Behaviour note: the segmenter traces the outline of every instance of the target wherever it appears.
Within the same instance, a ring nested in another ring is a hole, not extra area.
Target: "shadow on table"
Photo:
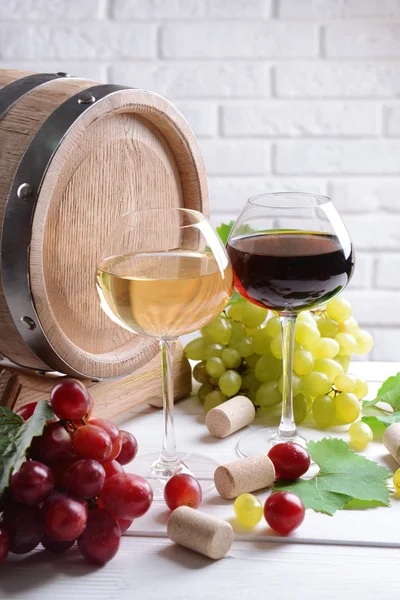
[[[194,570],[201,569],[215,563],[215,561],[206,557],[186,548],[181,547],[176,544],[172,544],[157,551],[158,556],[171,562],[175,563],[179,566]]]

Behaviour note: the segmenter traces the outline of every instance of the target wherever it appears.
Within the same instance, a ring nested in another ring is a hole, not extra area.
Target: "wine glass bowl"
[[[267,452],[271,444],[283,441],[295,441],[304,444],[304,440],[298,436],[293,416],[292,379],[292,369],[294,346],[294,331],[297,314],[303,310],[316,308],[331,299],[343,290],[350,280],[354,269],[354,253],[351,241],[343,222],[329,198],[310,194],[279,192],[250,198],[234,225],[228,239],[227,248],[234,274],[234,284],[238,292],[253,303],[279,313],[282,331],[283,377],[283,388],[282,417],[278,432],[264,431],[247,434],[239,443],[238,452],[243,456]]]

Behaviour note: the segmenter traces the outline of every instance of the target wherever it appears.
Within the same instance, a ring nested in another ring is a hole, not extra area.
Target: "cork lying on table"
[[[237,396],[210,410],[207,414],[205,419],[205,423],[211,435],[218,438],[224,438],[244,427],[251,423],[255,417],[255,408],[251,400],[244,396]]]
[[[383,442],[386,448],[399,465],[400,463],[400,423],[394,423],[385,430],[383,437]]]
[[[167,533],[170,539],[178,544],[195,551],[215,560],[219,559],[225,556],[229,550],[233,541],[234,533],[230,524],[224,521],[186,506],[181,506],[174,510],[169,518],[167,526]]]
[[[241,459],[226,465],[222,465],[217,468],[214,474],[214,480],[217,491],[224,499],[233,499],[243,493],[249,493],[272,485],[276,478],[274,465],[267,455],[261,455]]]

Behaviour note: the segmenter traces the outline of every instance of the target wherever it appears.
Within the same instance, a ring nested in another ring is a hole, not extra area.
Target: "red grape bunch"
[[[9,552],[20,554],[28,553],[41,544],[48,551],[58,553],[66,551],[76,543],[83,557],[90,563],[102,565],[112,559],[118,550],[122,533],[126,531],[133,520],[145,514],[152,503],[153,491],[147,481],[140,476],[124,472],[123,466],[134,460],[138,450],[136,438],[128,432],[119,430],[110,420],[92,417],[93,401],[84,385],[76,379],[63,379],[51,391],[50,404],[57,419],[45,425],[42,435],[34,437],[28,452],[28,458],[17,472],[12,473],[8,487],[0,499],[0,563],[4,561]],[[37,403],[31,403],[21,408],[17,413],[26,421],[31,417]]]

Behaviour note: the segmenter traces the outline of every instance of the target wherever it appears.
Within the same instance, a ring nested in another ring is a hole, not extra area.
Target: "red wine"
[[[345,287],[350,279],[354,268],[354,254],[351,246],[343,250],[337,236],[313,232],[275,231],[269,233],[253,234],[239,237],[230,241],[226,247],[233,267],[235,287],[241,295],[264,307],[281,312],[295,312],[315,307],[327,301]]]

